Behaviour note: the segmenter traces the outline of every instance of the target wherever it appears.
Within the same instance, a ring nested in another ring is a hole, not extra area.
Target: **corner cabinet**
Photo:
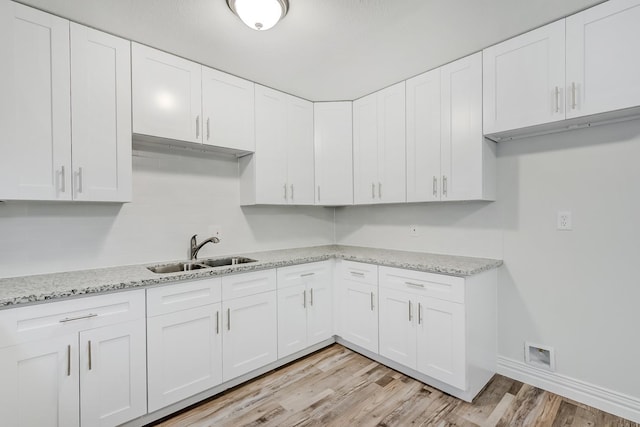
[[[406,201],[406,164],[405,155],[406,151],[405,140],[405,82],[401,82],[385,89],[359,99],[353,102],[353,152],[354,204],[400,203]]]
[[[117,426],[147,413],[146,396],[145,291],[130,291],[110,295],[89,297],[34,306],[4,310],[0,312],[0,327],[5,333],[0,336],[0,375],[3,379],[0,389],[0,416],[6,425],[25,427],[44,425],[66,427],[84,425]]]
[[[245,154],[255,149],[254,131],[254,83],[207,67],[194,62],[133,42],[132,47],[133,104],[133,132],[143,139],[168,140],[200,144],[204,147],[209,146],[237,154]]]
[[[314,107],[314,142],[315,164],[315,204],[324,206],[331,205],[335,206],[353,204],[353,161],[352,102],[315,102]]]
[[[0,200],[74,200],[124,202],[131,199],[131,116],[130,42],[13,2],[2,0],[0,4],[0,55],[3,59],[0,69],[0,78],[3,95],[0,100],[0,135],[3,141],[0,145]]]
[[[265,204],[282,205],[292,204],[297,205],[314,205],[314,184],[313,107],[313,103],[257,84],[255,91],[256,153],[239,158],[241,198],[241,205]]]
[[[407,135],[407,202],[450,200],[496,200],[495,143],[484,138],[482,130],[482,54],[476,53],[406,81],[407,100],[406,111]]]

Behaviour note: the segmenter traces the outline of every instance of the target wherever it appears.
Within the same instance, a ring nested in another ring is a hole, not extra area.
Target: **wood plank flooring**
[[[155,424],[162,427],[277,426],[281,427],[324,426],[346,427],[355,426],[459,426],[463,427],[488,426],[541,426],[560,427],[609,426],[640,427],[640,425],[497,374],[481,394],[470,404],[436,390],[336,344],[235,388]]]

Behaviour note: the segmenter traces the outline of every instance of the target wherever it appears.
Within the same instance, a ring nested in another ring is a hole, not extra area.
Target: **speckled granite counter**
[[[458,276],[470,276],[500,266],[501,260],[443,255],[350,246],[331,245],[311,247],[238,254],[233,255],[256,259],[258,262],[175,273],[157,274],[150,271],[145,267],[149,264],[117,267],[0,279],[0,309],[22,304],[32,303],[86,294],[90,294],[149,286],[178,281],[224,275],[232,273],[267,269],[319,261],[335,258],[414,270]]]

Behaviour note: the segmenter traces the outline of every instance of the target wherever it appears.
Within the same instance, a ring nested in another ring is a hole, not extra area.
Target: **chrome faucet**
[[[203,241],[199,244],[197,242],[197,234],[191,237],[190,242],[190,260],[197,260],[197,255],[200,250],[205,244],[210,243],[219,243],[220,239],[214,236]]]

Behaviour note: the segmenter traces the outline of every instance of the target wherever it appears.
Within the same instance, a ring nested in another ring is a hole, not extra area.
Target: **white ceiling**
[[[99,29],[164,50],[239,76],[313,101],[354,99],[476,51],[495,43],[601,2],[601,0],[290,0],[290,11],[283,21],[271,30],[259,32],[247,28],[228,8],[224,0],[19,0],[24,3]]]

